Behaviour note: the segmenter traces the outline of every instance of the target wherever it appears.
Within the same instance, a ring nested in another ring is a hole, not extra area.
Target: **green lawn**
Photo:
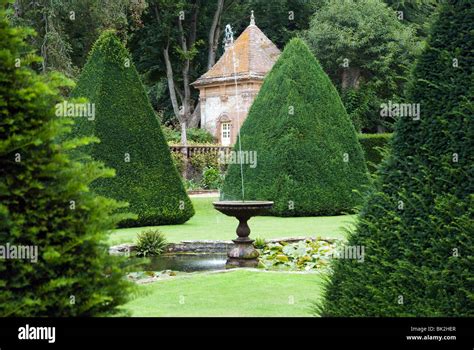
[[[280,237],[301,236],[318,236],[327,237],[344,238],[345,234],[343,228],[353,223],[354,215],[340,215],[342,216],[322,217],[304,217],[292,218],[268,217],[270,216],[253,218],[248,222],[252,231],[251,237],[276,238]],[[235,218],[225,216],[213,208],[212,202],[217,200],[217,198],[192,198],[192,200],[196,213],[187,223],[180,225],[168,225],[159,227],[162,232],[164,232],[169,242],[178,242],[182,240],[199,240],[203,239],[216,240],[227,240],[235,238],[235,231],[238,223]],[[112,245],[135,241],[137,233],[145,229],[141,227],[139,228],[118,229],[111,234],[108,242]]]
[[[317,274],[301,274],[277,272],[263,272],[243,270],[236,270],[227,273],[194,274],[187,277],[176,277],[172,279],[139,286],[136,298],[124,306],[133,316],[154,317],[175,317],[196,316],[205,317],[218,316],[280,317],[313,316],[311,310],[312,304],[320,298],[322,277]]]

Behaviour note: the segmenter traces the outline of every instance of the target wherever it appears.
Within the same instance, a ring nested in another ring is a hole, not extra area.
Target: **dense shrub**
[[[218,173],[222,174],[223,170],[221,166],[218,161],[218,156],[216,152],[207,152],[203,153],[193,153],[191,157],[189,158],[188,163],[187,174],[186,172],[187,179],[193,180],[198,186],[202,186],[203,188],[207,188],[203,181],[204,173],[207,169],[215,169]],[[216,188],[215,186],[211,188]]]
[[[189,179],[191,180],[184,180],[184,183],[186,190],[191,191],[196,190],[200,190],[201,188],[201,187],[200,183],[195,181],[194,179]]]
[[[221,188],[223,180],[223,176],[220,173],[218,169],[211,167],[204,169],[202,176],[201,184],[204,189],[217,189]]]
[[[206,144],[215,143],[215,139],[211,133],[204,129],[198,128],[188,128],[186,132],[187,134],[187,138],[188,144]],[[168,126],[163,126],[162,128],[166,141],[172,144],[180,144],[181,140],[181,131]]]
[[[0,245],[4,254],[12,248],[31,247],[29,259],[2,258],[0,262],[0,316],[32,317],[37,316],[89,316],[115,314],[118,306],[126,302],[129,287],[118,264],[120,258],[109,255],[106,240],[107,234],[123,215],[118,216],[112,213],[119,205],[113,200],[94,195],[87,190],[90,182],[105,176],[111,176],[112,171],[93,161],[86,160],[82,163],[74,162],[65,154],[67,150],[87,144],[91,139],[75,139],[59,143],[58,136],[70,131],[70,121],[55,117],[54,105],[61,102],[59,92],[68,82],[58,76],[36,75],[27,65],[38,60],[23,43],[30,32],[23,29],[10,27],[5,14],[6,1],[0,0],[0,92],[1,98],[0,115]],[[17,68],[18,58],[21,64]]]
[[[421,107],[420,120],[402,116],[398,121],[391,144],[391,154],[382,164],[374,193],[369,196],[360,216],[356,231],[350,235],[348,245],[366,247],[364,263],[346,259],[334,261],[334,273],[330,282],[326,287],[326,300],[318,309],[323,316],[474,316],[474,294],[472,290],[472,274],[474,250],[474,167],[474,122],[473,117],[474,81],[474,47],[471,35],[474,12],[472,2],[446,1],[443,5],[425,50],[417,62],[409,92],[411,103],[419,103]]]
[[[387,117],[382,121],[380,117],[380,104],[387,100],[377,95],[377,88],[382,84],[375,82],[362,82],[358,88],[339,89],[342,102],[347,111],[348,114],[354,125],[357,132],[375,132],[378,126],[391,127],[393,120]]]
[[[205,129],[197,128],[188,128],[186,132],[187,132],[187,140],[193,143],[200,144],[215,143],[215,139],[213,135],[206,130]]]
[[[165,250],[168,244],[168,243],[164,235],[158,230],[148,230],[142,232],[138,234],[137,238],[136,251],[136,255],[144,257],[154,256],[158,256],[162,254]]]
[[[164,135],[166,141],[172,144],[178,144],[180,143],[181,137],[180,132],[176,130],[171,127],[167,126],[162,126],[163,135]]]
[[[392,135],[393,134],[387,133],[382,134],[359,134],[359,141],[361,144],[367,164],[367,166],[370,172],[374,172],[379,164],[381,163],[384,149],[387,145]]]
[[[137,73],[128,53],[115,35],[105,31],[94,45],[77,85],[73,93],[74,97],[85,96],[94,104],[96,114],[94,122],[82,117],[76,121],[75,135],[94,135],[102,141],[87,150],[96,159],[117,170],[117,176],[113,179],[101,180],[93,183],[93,188],[97,193],[109,195],[116,199],[129,202],[131,211],[139,215],[137,220],[124,222],[123,226],[141,226],[184,223],[194,214],[194,210],[172,161],[169,149]]]
[[[292,39],[267,76],[257,96],[241,129],[241,142],[243,151],[256,152],[257,160],[256,166],[252,167],[248,164],[243,165],[245,193],[245,200],[273,200],[275,203],[271,213],[275,215],[288,216],[334,215],[349,211],[360,202],[360,196],[353,190],[359,190],[369,183],[367,170],[361,147],[354,128],[333,85],[305,44],[299,39]],[[223,194],[224,199],[242,200],[240,168],[240,164],[230,164],[224,185]],[[240,150],[238,141],[235,150]]]
[[[190,163],[195,171],[201,173],[206,168],[219,168],[218,160],[218,156],[217,153],[211,152],[207,152],[209,153],[197,153],[193,154],[190,158]]]

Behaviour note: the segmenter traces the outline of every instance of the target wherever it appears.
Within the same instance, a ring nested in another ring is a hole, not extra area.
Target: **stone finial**
[[[250,25],[255,25],[255,21],[254,12],[255,11],[251,10],[251,14]]]

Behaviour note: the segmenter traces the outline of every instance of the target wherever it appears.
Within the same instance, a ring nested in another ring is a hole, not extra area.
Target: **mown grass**
[[[265,216],[252,218],[249,222],[251,230],[251,237],[273,238],[299,236],[317,236],[339,238],[345,238],[344,227],[352,224],[354,220],[353,214],[327,217],[275,217]],[[187,223],[180,225],[157,226],[165,235],[169,242],[178,242],[182,240],[228,240],[236,237],[235,232],[238,223],[235,218],[225,216],[213,208],[212,203],[218,198],[192,198],[192,200],[196,213]],[[138,233],[145,229],[144,227],[119,229],[109,236],[109,243],[113,245],[128,242],[134,242]]]
[[[152,317],[235,317],[241,316],[252,317],[305,317],[314,316],[312,309],[313,303],[321,298],[321,288],[322,276],[317,274],[304,274],[277,272],[264,272],[244,270],[235,270],[230,272],[220,273],[202,273],[190,275],[186,277],[178,277],[138,287],[138,296],[123,307],[133,316]]]

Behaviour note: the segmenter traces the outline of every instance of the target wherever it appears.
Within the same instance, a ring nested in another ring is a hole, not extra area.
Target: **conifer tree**
[[[420,118],[400,117],[397,123],[390,154],[381,167],[375,190],[368,198],[360,217],[356,230],[350,236],[348,246],[364,246],[365,255],[363,264],[346,258],[334,261],[334,273],[326,288],[326,299],[317,311],[325,316],[474,316],[474,294],[472,290],[472,277],[474,262],[474,197],[473,193],[474,135],[473,107],[474,87],[472,83],[474,79],[473,69],[474,51],[471,24],[474,20],[474,6],[468,1],[448,1],[443,6],[428,43],[415,68],[410,89],[411,103],[420,103]]]
[[[0,316],[18,316],[22,317],[41,316],[86,316],[105,315],[117,313],[117,307],[126,301],[129,287],[118,264],[117,257],[110,256],[105,241],[107,234],[124,215],[116,215],[112,212],[120,206],[116,201],[92,194],[88,189],[89,184],[96,179],[112,175],[112,171],[93,161],[85,160],[81,163],[70,160],[66,153],[72,149],[88,143],[93,139],[72,139],[66,142],[59,142],[58,137],[70,130],[70,121],[55,116],[55,104],[62,102],[58,91],[66,85],[70,88],[71,82],[57,75],[37,75],[28,65],[39,60],[25,44],[25,40],[32,31],[10,25],[6,17],[7,0],[0,0],[0,123]]]
[[[360,195],[353,190],[360,190],[369,183],[365,161],[356,133],[334,86],[304,42],[299,39],[292,39],[287,45],[265,80],[240,131],[241,139],[237,141],[234,151],[240,152],[240,141],[244,157],[252,151],[256,157],[256,164],[243,164],[244,200],[271,200],[275,202],[271,214],[282,216],[334,215],[350,211],[360,202]],[[242,200],[240,164],[230,164],[222,192],[225,199]]]
[[[116,170],[116,177],[109,179],[102,179],[92,184],[96,192],[130,204],[128,210],[138,215],[138,219],[120,223],[124,226],[144,226],[183,223],[194,215],[194,209],[173,163],[169,149],[140,79],[128,53],[119,40],[111,31],[105,31],[94,45],[72,96],[87,98],[95,110],[95,117],[78,119],[74,131],[75,135],[97,136],[101,142],[90,146],[87,151],[94,159],[102,161],[108,166]]]

